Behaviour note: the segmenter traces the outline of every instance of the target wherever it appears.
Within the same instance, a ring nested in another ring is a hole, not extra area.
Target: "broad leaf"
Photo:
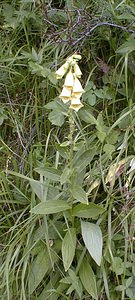
[[[94,124],[98,125],[97,124],[97,121],[95,117],[94,117],[89,109],[82,108],[79,112],[79,115],[81,119],[87,123]]]
[[[55,111],[53,110],[50,114],[49,112],[48,118],[50,122],[54,125],[58,126],[62,126],[64,122],[64,116],[61,112],[57,111]]]
[[[85,151],[79,156],[77,155],[79,154],[76,154],[73,160],[73,168],[77,168],[79,173],[80,172],[92,161],[92,160],[95,154],[97,154],[97,149],[94,147],[90,149]]]
[[[43,249],[37,256],[32,263],[30,271],[29,280],[29,286],[30,294],[32,294],[40,283],[44,277],[48,270],[50,263],[47,251],[46,249]]]
[[[56,181],[60,181],[61,172],[57,169],[50,167],[49,167],[45,165],[46,166],[36,168],[35,171],[41,175],[47,177],[48,179]]]
[[[87,259],[83,259],[83,261],[80,268],[79,273],[80,278],[84,287],[89,294],[90,295],[96,300],[98,299],[96,283],[96,279],[93,271],[90,265],[88,260]]]
[[[75,252],[76,244],[76,233],[74,228],[70,228],[65,235],[65,236],[62,242],[62,257],[65,271],[67,271],[69,268],[73,260]]]
[[[82,188],[82,187],[78,185],[73,185],[75,186],[71,187],[71,192],[73,197],[80,202],[87,204],[88,204],[88,198],[86,193]]]
[[[51,214],[60,212],[70,209],[70,206],[65,202],[67,201],[61,200],[54,200],[56,201],[51,200],[49,201],[48,201],[40,203],[33,208],[32,208],[31,212],[35,214],[42,214],[40,215],[47,214]]]
[[[99,266],[100,266],[101,262],[102,254],[102,246],[103,242],[102,238],[102,234],[101,230],[99,226],[95,224],[87,222],[83,222],[83,220],[81,223],[82,235],[85,245],[89,252],[92,257]]]
[[[83,204],[79,204],[74,207],[73,212],[72,211],[73,216],[75,216],[83,218],[94,218],[98,216],[104,212],[105,211],[104,208],[99,205],[92,203],[87,204],[89,205]]]

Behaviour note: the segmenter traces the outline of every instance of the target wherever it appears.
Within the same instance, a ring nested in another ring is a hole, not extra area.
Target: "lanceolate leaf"
[[[86,204],[79,204],[74,207],[73,212],[72,211],[73,216],[75,216],[83,218],[94,218],[101,214],[105,211],[104,208],[99,205],[98,205],[94,203],[89,203],[88,205]]]
[[[45,165],[44,167],[39,167],[34,170],[41,175],[46,177],[50,179],[50,180],[59,181],[60,181],[61,172],[58,170],[54,168],[50,167],[49,167]]]
[[[75,252],[76,244],[76,233],[74,228],[70,228],[65,235],[65,236],[62,243],[62,255],[64,267],[64,268],[66,272],[69,268],[73,260]]]
[[[77,277],[74,271],[70,269],[69,270],[68,272],[71,279],[72,283],[71,287],[67,290],[70,292],[73,292],[71,291],[76,290],[77,293],[79,297],[79,299],[82,299],[82,287],[81,283],[79,279],[79,277]]]
[[[78,154],[76,154],[73,160],[73,166],[71,167],[76,168],[78,169],[78,172],[80,172],[91,162],[93,158],[96,154],[97,153],[97,149],[98,148],[94,147],[90,149],[85,151],[78,157]]]
[[[103,242],[102,238],[102,234],[101,230],[99,226],[95,224],[87,222],[83,222],[83,220],[81,223],[82,235],[85,245],[89,252],[92,257],[99,266],[101,264],[102,252],[102,246]]]
[[[42,249],[44,250],[40,251],[36,258],[34,260],[31,266],[29,278],[29,287],[30,293],[31,295],[40,283],[48,270],[50,264],[48,254],[46,249]]]
[[[40,203],[33,208],[32,208],[31,212],[35,214],[42,214],[40,215],[47,214],[51,214],[60,212],[70,209],[70,206],[65,202],[67,201],[61,200],[51,200],[49,201],[48,201]]]
[[[78,202],[81,202],[87,204],[88,202],[88,198],[86,193],[81,186],[77,185],[75,185],[71,188],[71,192],[73,196],[77,201],[78,199]]]
[[[96,300],[98,299],[96,283],[96,281],[94,273],[90,265],[88,260],[86,259],[84,259],[82,263],[79,271],[79,275],[83,285],[86,290],[89,294],[90,295]]]

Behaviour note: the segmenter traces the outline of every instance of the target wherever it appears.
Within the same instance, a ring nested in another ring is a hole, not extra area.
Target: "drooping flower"
[[[57,79],[61,79],[65,74],[66,73],[69,66],[69,63],[67,62],[61,66],[55,73],[56,73],[56,77]]]
[[[73,93],[83,93],[84,91],[84,89],[83,89],[81,84],[78,78],[75,76],[75,78],[73,88]]]
[[[74,72],[76,76],[76,77],[80,78],[82,74],[82,73],[77,63],[74,65]]]
[[[65,103],[66,103],[70,100],[71,96],[71,89],[68,88],[64,86],[60,95],[59,96],[60,99]]]
[[[71,103],[70,108],[75,109],[73,110],[78,111],[81,107],[85,106],[81,103],[80,98],[72,97],[71,99]]]
[[[68,88],[72,89],[74,84],[74,77],[72,71],[70,70],[67,74],[65,79],[64,86]]]

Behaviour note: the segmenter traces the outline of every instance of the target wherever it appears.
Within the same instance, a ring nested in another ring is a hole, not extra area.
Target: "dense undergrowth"
[[[116,300],[135,299],[135,255],[134,251],[135,213],[134,205],[135,195],[135,95],[134,91],[135,77],[135,5],[133,1],[104,1],[100,0],[92,1],[55,1],[35,0],[9,1],[3,0],[0,10],[0,29],[1,33],[0,56],[0,75],[1,79],[0,90],[0,171],[0,300],[36,300],[79,299]],[[71,109],[59,99],[64,79],[56,80],[55,71],[74,53],[80,54],[82,58],[79,62],[79,66],[82,72],[81,83],[85,91],[82,96],[83,107],[77,112]]]

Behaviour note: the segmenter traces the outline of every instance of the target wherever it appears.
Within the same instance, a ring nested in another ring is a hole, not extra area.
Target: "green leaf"
[[[79,273],[80,278],[84,287],[89,294],[90,295],[96,300],[98,300],[97,290],[96,283],[96,279],[93,271],[90,265],[88,260],[87,259],[83,259],[83,261],[80,268]]]
[[[65,271],[67,271],[69,268],[73,260],[75,254],[76,242],[76,235],[75,228],[70,228],[65,235],[65,236],[62,242],[62,257]]]
[[[95,95],[99,98],[102,99],[104,98],[104,93],[103,89],[98,89],[94,90]]]
[[[39,252],[39,253],[32,263],[30,270],[29,279],[29,286],[30,294],[32,294],[40,283],[44,277],[48,270],[50,263],[48,255],[46,248]]]
[[[82,288],[81,283],[79,279],[76,275],[74,271],[73,273],[73,270],[69,269],[68,272],[72,282],[71,290],[70,293],[75,289],[80,299],[81,299],[82,295]]]
[[[88,98],[88,101],[89,105],[94,106],[96,103],[96,95],[92,93],[88,96],[87,100]]]
[[[71,175],[71,169],[67,166],[66,166],[63,171],[61,175],[61,185],[62,185],[67,182]]]
[[[99,226],[95,224],[87,222],[83,222],[83,220],[81,223],[82,235],[85,245],[90,254],[97,264],[100,266],[101,262],[102,254],[102,246],[103,242],[102,238],[102,234],[101,230]]]
[[[111,161],[112,159],[112,154],[115,150],[115,146],[110,144],[105,144],[103,148],[103,150],[108,156]]]
[[[73,185],[75,186],[71,187],[71,192],[73,197],[80,202],[87,204],[88,204],[88,198],[86,193],[82,188],[80,185]]]
[[[45,165],[46,166],[36,168],[35,171],[41,175],[46,177],[51,180],[56,181],[60,181],[61,172],[57,169],[50,167],[49,167]]]
[[[49,113],[48,118],[50,122],[54,125],[58,126],[62,126],[64,122],[64,116],[61,112],[57,111],[54,111],[53,109],[53,111]]]
[[[123,55],[131,52],[135,50],[135,39],[132,37],[130,37],[124,44],[120,46],[116,52],[116,53],[123,54]]]
[[[40,200],[43,200],[43,196],[45,191],[46,188],[47,190],[48,186],[49,185],[41,183],[40,181],[34,180],[30,180],[30,183],[32,190],[37,196]]]
[[[85,99],[89,104],[90,105],[92,106],[95,105],[96,101],[96,97],[95,93],[92,93],[94,92],[90,90],[86,92],[83,94],[83,99]]]
[[[101,143],[103,143],[106,137],[106,133],[103,131],[102,131],[101,127],[99,132],[98,130],[96,134]]]
[[[51,214],[61,212],[67,210],[71,208],[64,200],[54,200],[56,201],[51,200],[49,201],[47,201],[43,203],[40,203],[33,208],[32,208],[31,212],[35,214],[42,214],[40,215],[47,214]]]
[[[83,154],[82,152],[80,156],[78,156],[78,152],[75,156],[72,163],[74,165],[71,167],[76,168],[77,168],[79,173],[90,163],[97,152],[97,148],[95,147],[94,147],[90,149],[83,152]]]
[[[87,204],[89,205],[83,204],[79,204],[75,206],[73,210],[72,215],[75,216],[83,218],[94,218],[100,215],[101,214],[105,212],[104,208],[99,205],[92,203]]]
[[[29,67],[30,67],[33,74],[38,73],[36,74],[41,75],[42,70],[43,72],[43,67],[37,63],[35,62],[30,61],[29,63]]]
[[[96,119],[92,114],[90,109],[88,109],[82,108],[79,112],[78,114],[81,119],[87,123],[93,124],[97,124],[97,120]]]

